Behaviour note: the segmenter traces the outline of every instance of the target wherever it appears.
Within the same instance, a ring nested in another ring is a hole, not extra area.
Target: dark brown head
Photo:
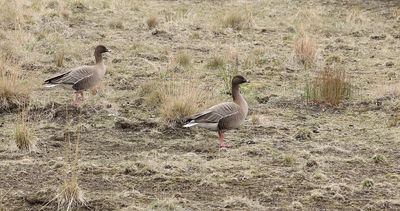
[[[234,76],[232,80],[232,86],[238,85],[244,83],[248,83],[251,81],[246,80],[243,76],[239,75],[235,76]]]
[[[95,56],[96,54],[100,54],[105,53],[110,51],[106,48],[106,47],[102,45],[98,45],[95,49]]]
[[[103,60],[102,54],[108,52],[110,52],[110,50],[108,50],[105,46],[101,45],[99,45],[95,48],[95,52],[94,54],[96,62],[96,64],[101,63]]]

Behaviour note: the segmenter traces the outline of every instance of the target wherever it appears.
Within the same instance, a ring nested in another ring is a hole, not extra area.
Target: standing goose
[[[182,127],[188,127],[197,126],[209,129],[214,131],[218,131],[220,148],[226,148],[231,146],[224,143],[224,131],[237,128],[244,122],[248,112],[248,105],[244,98],[240,93],[239,88],[240,84],[245,83],[250,83],[242,76],[238,75],[232,78],[232,92],[233,102],[226,102],[215,105],[208,109],[202,112],[193,115],[186,118],[186,124]]]
[[[76,91],[73,103],[74,105],[79,106],[81,102],[84,98],[83,91],[93,87],[97,85],[104,77],[106,71],[106,67],[104,63],[102,54],[110,51],[106,47],[102,45],[98,45],[95,49],[94,53],[96,64],[88,66],[89,65],[80,66],[72,69],[62,74],[56,76],[45,81],[44,84],[47,87],[53,87],[60,84],[71,85],[74,90]]]

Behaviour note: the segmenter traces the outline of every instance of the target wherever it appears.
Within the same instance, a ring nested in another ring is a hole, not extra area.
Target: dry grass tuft
[[[326,67],[325,69],[318,73],[317,77],[310,83],[306,83],[305,94],[305,98],[308,102],[317,103],[325,103],[332,106],[336,106],[346,98],[350,96],[351,92],[351,88],[350,83],[347,78],[345,71],[341,69],[333,69]]]
[[[294,43],[294,50],[295,56],[298,62],[302,64],[306,68],[307,68],[314,65],[316,60],[317,47],[317,43],[315,39],[304,33],[301,33]]]
[[[146,23],[149,29],[152,29],[156,27],[159,23],[158,18],[156,16],[152,15],[153,16],[148,17],[146,21]]]
[[[123,24],[122,20],[114,20],[109,23],[109,27],[112,29],[124,29],[124,22]]]
[[[387,123],[388,127],[396,127],[400,126],[400,115],[399,113],[395,113],[393,114],[389,117],[389,118]]]
[[[85,199],[82,191],[78,184],[78,180],[76,175],[68,179],[64,180],[64,183],[58,196],[57,195],[58,207],[63,207],[67,209],[65,210],[71,210],[72,208],[86,204],[86,200]]]
[[[56,64],[57,67],[63,67],[65,55],[65,49],[66,48],[62,47],[61,48],[57,50],[54,56],[54,60]]]
[[[386,162],[386,159],[384,155],[379,154],[375,154],[372,158],[373,162],[377,164]]]
[[[364,188],[368,188],[368,189],[373,187],[374,185],[374,181],[371,179],[368,178],[362,181],[362,187]]]
[[[154,210],[171,211],[177,211],[184,210],[180,204],[180,202],[178,199],[174,198],[166,198],[164,199],[160,199],[150,204],[149,209],[150,210]]]
[[[225,67],[225,59],[223,57],[217,56],[212,57],[210,60],[209,60],[207,64],[207,68],[215,70],[217,69],[221,69]]]
[[[4,29],[9,29],[14,30],[20,28],[24,21],[29,18],[31,14],[28,10],[23,8],[26,5],[23,5],[22,1],[1,1],[0,4],[0,27]],[[23,11],[25,12],[20,12]]]
[[[18,75],[19,69],[18,65],[2,60],[0,60],[0,112],[11,111],[17,109],[21,107],[28,102],[30,89],[29,84],[25,81],[21,80],[20,76]]]
[[[75,146],[76,147],[72,147],[70,140],[70,132],[65,137],[66,141],[72,149],[74,148],[72,164],[70,168],[70,176],[67,174],[61,187],[59,192],[56,197],[58,204],[58,209],[63,208],[70,210],[74,208],[79,206],[86,205],[86,200],[84,196],[83,192],[79,186],[78,181],[78,165],[79,155],[80,133],[80,118],[79,116],[78,124],[78,128],[76,132],[77,134],[75,142]],[[72,158],[71,153],[67,149],[66,154],[66,159],[68,160]]]
[[[222,28],[231,28],[235,30],[240,30],[248,28],[250,28],[252,24],[251,19],[251,14],[246,11],[242,10],[233,10],[228,12],[219,20],[221,20],[221,24]]]
[[[230,197],[225,200],[224,201],[224,208],[226,208],[232,210],[261,210],[265,209],[258,201],[254,201],[246,197],[234,196],[235,197]]]
[[[22,122],[16,125],[15,132],[15,139],[16,145],[19,150],[30,151],[28,152],[35,151],[36,149],[36,144],[34,140],[31,135],[31,133],[29,130],[29,129],[24,120],[22,120]]]
[[[160,115],[166,123],[181,123],[182,119],[183,118],[194,113],[207,106],[211,105],[212,101],[212,96],[205,90],[199,87],[195,86],[190,82],[174,82],[170,83],[162,82],[153,82],[146,84],[141,88],[140,95],[144,97],[144,101],[148,107],[159,110]]]
[[[179,66],[183,67],[187,67],[190,66],[191,62],[191,56],[186,52],[180,52],[176,55],[175,59],[175,61]]]
[[[182,121],[182,117],[183,118],[196,112],[208,105],[210,101],[206,91],[194,86],[189,83],[182,83],[181,85],[169,88],[167,93],[165,93],[164,98],[160,106],[160,111],[161,115],[165,121],[169,123]]]

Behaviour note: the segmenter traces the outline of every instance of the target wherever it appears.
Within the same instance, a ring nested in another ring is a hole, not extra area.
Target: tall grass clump
[[[146,21],[146,23],[149,29],[151,29],[155,28],[158,24],[159,22],[157,16],[151,15],[153,16],[149,16]]]
[[[337,105],[350,96],[351,92],[351,86],[349,81],[346,75],[346,72],[342,69],[334,69],[326,67],[322,71],[317,73],[317,77],[310,82],[306,84],[305,92],[304,96],[307,102],[318,103],[318,104],[323,103],[333,106]]]
[[[176,55],[175,60],[176,64],[177,64],[182,67],[186,67],[190,66],[191,62],[191,55],[189,53],[185,52],[180,52]]]
[[[300,64],[304,65],[305,68],[311,67],[311,66],[315,65],[317,49],[317,43],[315,39],[314,39],[310,36],[304,33],[301,33],[297,38],[294,43],[294,52],[296,59]]]
[[[14,30],[20,28],[26,19],[29,19],[31,12],[30,10],[25,8],[23,4],[23,1],[0,1],[0,27],[3,29],[9,29]]]
[[[19,123],[18,121],[15,126],[15,142],[18,149],[23,151],[27,151],[31,152],[36,150],[36,143],[28,126],[26,122],[27,120],[25,111],[22,111],[21,115],[21,119]]]
[[[213,56],[207,63],[206,67],[209,69],[215,70],[224,68],[225,66],[225,59],[223,57],[217,56]]]
[[[6,60],[0,59],[0,113],[17,109],[21,107],[28,102],[29,98],[29,92],[30,88],[28,83],[26,81],[22,80],[19,74],[19,66]]]
[[[199,87],[194,86],[190,83],[185,82],[178,84],[179,83],[174,84],[168,88],[164,94],[163,100],[160,106],[160,113],[164,120],[168,123],[179,122],[183,118],[196,112],[208,105],[210,101],[208,97],[207,92]]]
[[[67,143],[69,143],[69,147],[73,150],[66,150],[66,159],[70,160],[71,164],[69,172],[67,168],[67,174],[64,179],[63,183],[59,190],[59,192],[56,197],[58,204],[58,209],[72,210],[73,208],[81,206],[86,206],[86,200],[82,190],[79,186],[78,179],[78,166],[79,156],[80,134],[80,118],[79,116],[78,124],[78,128],[76,132],[75,145],[73,148],[70,141],[71,137],[69,136],[72,134],[65,130],[65,138]]]
[[[144,101],[148,108],[153,109],[158,112],[165,123],[170,124],[177,123],[179,124],[183,118],[196,112],[212,104],[211,98],[207,90],[197,86],[190,82],[178,82],[173,80],[168,82],[154,82],[146,84],[143,86],[140,94],[144,97]]]
[[[251,18],[251,14],[246,11],[238,9],[236,10],[234,10],[226,12],[226,13],[221,17],[218,18],[220,19],[222,28],[231,28],[235,30],[240,30],[248,28],[250,28],[252,24]]]

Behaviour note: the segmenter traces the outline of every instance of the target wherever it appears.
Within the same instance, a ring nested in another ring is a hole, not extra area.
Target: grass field
[[[12,1],[0,0],[0,210],[265,210],[400,210],[400,59],[400,2],[396,0],[315,0],[200,1],[60,0],[29,0]],[[234,74],[241,74],[252,82],[241,89],[249,105],[249,115],[240,129],[226,132],[226,142],[234,146],[225,152],[218,149],[217,133],[197,128],[182,128],[180,118],[216,103],[230,100],[229,81]],[[86,100],[79,109],[71,106],[73,91],[59,87],[49,89],[42,86],[44,80],[65,70],[80,65],[94,63],[93,50],[100,43],[113,51],[106,59],[107,72],[97,94],[86,93]]]

